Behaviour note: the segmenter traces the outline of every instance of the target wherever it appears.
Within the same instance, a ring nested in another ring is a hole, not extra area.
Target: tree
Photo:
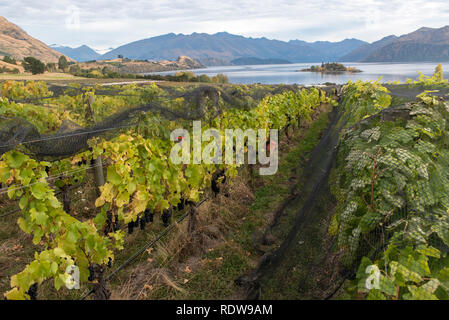
[[[51,63],[51,62],[47,64],[46,69],[47,71],[51,72],[55,72],[56,70],[56,65],[55,63]]]
[[[16,64],[16,60],[7,55],[5,57],[4,55],[3,61],[10,64]]]
[[[218,74],[214,76],[213,76],[211,80],[214,83],[225,84],[229,83],[229,80],[227,76],[223,74]]]
[[[45,64],[39,60],[33,57],[28,57],[24,58],[23,64],[22,64],[25,70],[25,71],[30,72],[34,75],[36,74],[40,74],[45,72]]]
[[[104,75],[100,72],[102,71],[96,70],[92,70],[88,75],[89,78],[102,78],[103,76]]]
[[[69,73],[73,74],[77,74],[81,73],[82,70],[81,69],[79,65],[75,64],[71,66],[70,65],[69,72]]]
[[[204,83],[210,83],[211,81],[210,77],[208,75],[204,74],[202,76],[201,74],[198,78],[198,81]]]
[[[175,73],[175,77],[179,79],[179,81],[188,82],[189,82],[196,78],[195,74],[193,72],[187,71],[180,71]]]
[[[436,81],[439,82],[443,82],[443,69],[441,64],[439,64],[436,68],[434,74],[432,78]]]
[[[69,64],[65,56],[60,56],[59,60],[58,61],[58,67],[59,69],[64,71],[68,68]]]

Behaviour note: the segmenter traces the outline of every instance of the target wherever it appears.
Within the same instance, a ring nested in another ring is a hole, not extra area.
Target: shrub
[[[60,56],[59,60],[58,61],[58,67],[59,69],[64,71],[68,68],[69,64],[65,56]]]
[[[211,81],[214,83],[225,84],[229,83],[229,80],[227,76],[223,74],[217,74],[216,76],[212,77]]]
[[[33,57],[26,57],[23,62],[23,66],[25,70],[25,71],[30,72],[34,75],[37,74],[41,74],[45,72],[45,64],[39,60]]]
[[[4,55],[3,61],[7,63],[16,65],[17,64],[16,60],[11,57],[6,55],[5,57]]]

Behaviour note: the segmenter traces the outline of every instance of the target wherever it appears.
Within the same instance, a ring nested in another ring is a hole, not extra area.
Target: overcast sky
[[[213,33],[225,31],[246,36],[285,40],[298,39],[309,41],[323,40],[338,41],[347,38],[356,38],[371,42],[391,34],[399,35],[411,32],[421,27],[440,27],[449,24],[449,0],[291,0],[170,0],[101,0],[91,1],[69,0],[23,0],[5,1],[1,0],[0,5],[0,15],[17,24],[31,35],[49,44],[57,44],[75,46],[86,44],[96,49],[105,49],[118,46],[132,41],[172,32],[188,34],[195,32]]]

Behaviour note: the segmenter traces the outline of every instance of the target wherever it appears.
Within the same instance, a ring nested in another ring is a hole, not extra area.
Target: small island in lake
[[[302,72],[312,72],[329,73],[333,73],[335,74],[347,72],[350,73],[357,73],[362,72],[361,70],[351,67],[347,67],[342,64],[338,63],[324,63],[320,66],[312,66],[310,67],[311,68],[299,70]]]

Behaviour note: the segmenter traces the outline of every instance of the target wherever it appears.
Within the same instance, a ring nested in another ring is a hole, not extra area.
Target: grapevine
[[[0,182],[8,186],[8,198],[18,200],[23,216],[17,221],[22,231],[33,235],[33,244],[43,243],[44,251],[35,254],[35,259],[20,273],[11,278],[11,290],[5,294],[7,299],[30,299],[29,290],[35,284],[39,285],[46,279],[53,279],[55,288],[59,290],[68,280],[67,267],[74,265],[80,269],[80,282],[92,281],[91,268],[95,265],[107,265],[114,261],[114,252],[123,249],[124,232],[120,229],[120,225],[126,225],[130,234],[137,227],[144,230],[147,222],[151,222],[155,213],[161,214],[164,224],[168,224],[172,210],[176,207],[182,209],[185,204],[198,202],[201,196],[212,184],[212,177],[218,168],[213,164],[173,164],[169,159],[171,149],[176,142],[169,139],[169,132],[180,127],[189,127],[189,121],[185,120],[176,122],[168,120],[157,113],[147,112],[139,116],[137,125],[133,128],[124,130],[113,138],[94,138],[89,141],[89,150],[64,159],[49,162],[32,159],[29,155],[25,144],[3,154],[0,159]],[[216,116],[213,100],[206,99],[207,112],[203,114],[203,129],[217,127],[223,135],[226,128],[248,128],[281,129],[298,122],[300,118],[307,119],[320,104],[331,101],[317,89],[303,89],[296,92],[287,92],[266,97],[254,108],[247,110],[239,108],[229,109]],[[169,97],[154,85],[142,88],[131,85],[120,89],[124,97],[95,96],[95,88],[83,88],[84,93],[77,95],[62,95],[45,101],[55,107],[54,120],[39,120],[43,125],[37,126],[41,132],[54,132],[64,120],[69,119],[81,126],[101,120],[113,113],[153,100],[168,101]],[[106,183],[100,187],[101,194],[94,202],[99,211],[94,218],[82,222],[69,215],[55,196],[55,188],[63,189],[84,179],[84,172],[93,160],[99,157],[103,159],[107,173]],[[25,104],[10,102],[7,97],[2,99],[9,116],[16,116],[33,122],[33,114],[21,111]],[[237,174],[238,165],[222,165],[218,167],[229,180]],[[14,83],[9,98],[28,98],[30,89],[19,90]],[[172,109],[180,108],[186,102],[182,97],[168,102]],[[93,113],[92,117],[85,117],[84,110],[88,104]],[[59,179],[53,183],[48,177],[59,173]],[[46,90],[32,94],[43,96],[47,98]],[[246,101],[251,106],[251,98]]]

